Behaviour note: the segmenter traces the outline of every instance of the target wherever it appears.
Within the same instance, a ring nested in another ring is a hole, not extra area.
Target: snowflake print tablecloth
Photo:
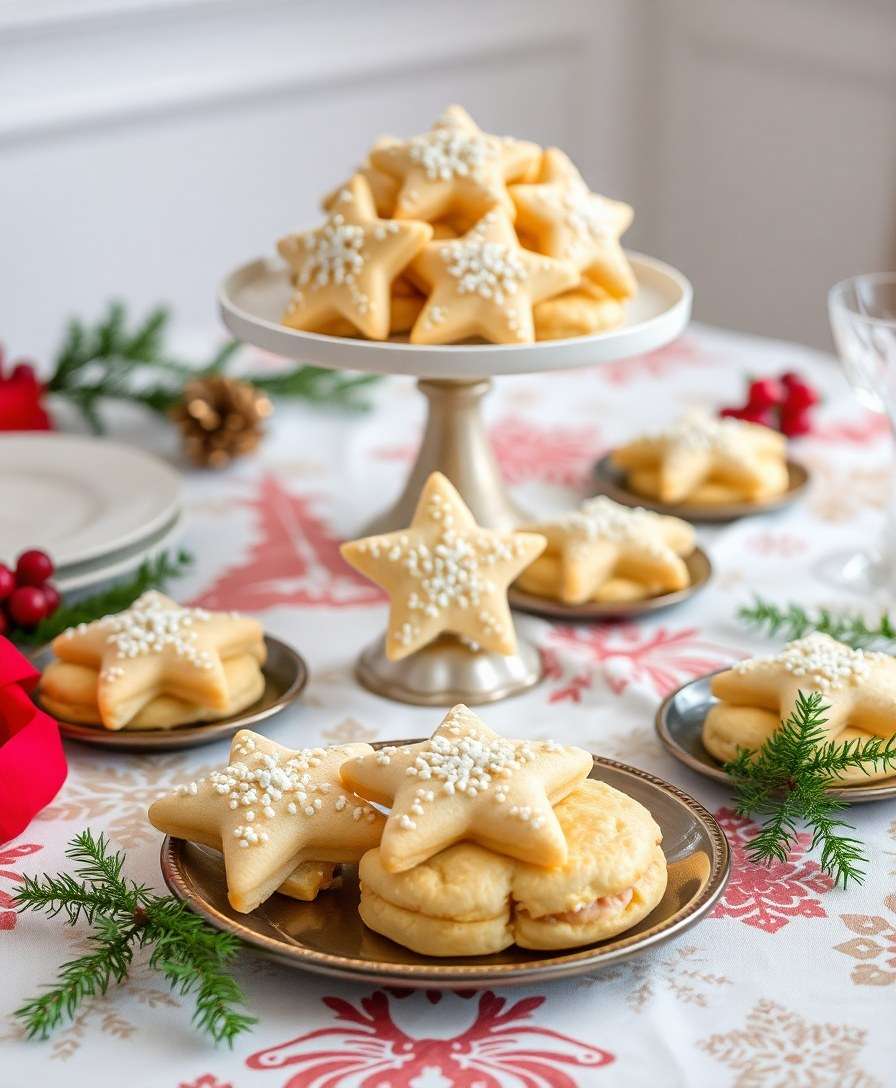
[[[896,996],[896,805],[886,802],[850,810],[872,859],[866,884],[845,893],[831,886],[802,838],[790,858],[766,870],[749,866],[743,850],[753,824],[735,815],[728,791],[672,761],[654,738],[653,717],[659,698],[686,680],[771,645],[738,625],[734,611],[752,592],[814,604],[836,602],[836,594],[817,575],[820,560],[878,532],[887,489],[887,428],[856,405],[832,359],[803,348],[694,327],[677,343],[651,355],[591,370],[500,379],[486,409],[495,450],[518,502],[536,511],[560,510],[587,493],[591,464],[604,449],[691,406],[736,402],[746,377],[800,369],[825,391],[816,434],[795,444],[795,453],[813,470],[813,488],[797,508],[699,533],[717,568],[712,587],[682,607],[638,625],[563,627],[528,616],[518,619],[544,650],[547,679],[529,694],[484,710],[486,720],[509,735],[558,738],[647,769],[684,787],[717,814],[734,848],[733,878],[711,918],[650,954],[590,976],[525,989],[454,994],[396,992],[291,971],[246,953],[237,970],[259,1024],[230,1051],[213,1047],[190,1028],[191,1007],[138,963],[127,984],[82,1006],[75,1020],[46,1043],[26,1043],[7,1014],[83,946],[84,934],[9,909],[20,875],[64,867],[64,845],[87,824],[127,851],[130,874],[161,889],[157,835],[144,818],[154,797],[227,758],[226,743],[181,754],[130,757],[69,745],[70,777],[59,796],[17,841],[0,845],[0,953],[4,977],[0,1048],[0,1086],[187,1088],[543,1088],[705,1085],[745,1088],[872,1088],[893,1083],[892,1007]],[[422,424],[423,403],[408,380],[388,379],[374,389],[375,410],[359,416],[281,403],[261,454],[222,474],[189,473],[186,544],[199,560],[175,592],[184,601],[257,614],[271,633],[296,645],[310,664],[312,678],[301,703],[264,725],[264,732],[289,746],[422,735],[438,724],[438,712],[386,702],[357,687],[351,672],[356,653],[384,627],[383,596],[341,562],[337,542],[353,533],[395,493],[411,461]],[[169,430],[123,410],[111,419],[118,436],[173,454]]]

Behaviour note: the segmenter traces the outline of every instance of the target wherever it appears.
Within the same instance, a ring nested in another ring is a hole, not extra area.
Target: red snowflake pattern
[[[393,1021],[388,994],[378,991],[360,1001],[360,1008],[338,997],[323,998],[337,1020],[353,1026],[324,1028],[306,1033],[284,1043],[258,1051],[246,1059],[248,1068],[259,1070],[299,1067],[281,1088],[408,1088],[423,1083],[465,1088],[573,1088],[582,1083],[580,1075],[571,1076],[563,1067],[576,1070],[595,1069],[613,1062],[613,1054],[548,1028],[520,1024],[545,1002],[543,997],[524,998],[504,1010],[508,1000],[489,991],[481,994],[475,1019],[463,1032],[448,1038],[410,1037]]]
[[[15,864],[19,859],[35,853],[44,847],[34,843],[24,843],[17,846],[7,846],[0,849],[0,878],[17,883],[21,882],[23,878],[22,874],[14,870],[2,868],[2,866]],[[16,928],[18,915],[14,907],[14,897],[4,890],[0,890],[0,931],[10,931]]]
[[[803,538],[791,533],[764,531],[747,538],[744,542],[746,549],[763,556],[777,556],[785,558],[790,558],[805,552],[809,546],[808,542]]]
[[[722,898],[710,916],[735,918],[770,935],[776,933],[795,918],[827,918],[826,910],[815,896],[829,892],[834,886],[833,881],[816,862],[805,858],[811,844],[811,835],[800,834],[787,862],[774,861],[769,866],[753,864],[747,857],[746,846],[760,828],[748,818],[738,816],[733,810],[723,807],[715,814],[732,847],[732,867],[731,876]]]
[[[528,482],[542,482],[579,488],[587,479],[595,461],[605,448],[597,428],[590,424],[575,426],[557,425],[543,426],[517,416],[508,416],[494,424],[489,431],[490,442],[505,481],[512,485]],[[378,447],[372,455],[382,460],[410,461],[416,454],[416,446],[408,444]]]
[[[251,509],[256,517],[256,536],[243,562],[225,571],[191,603],[197,606],[219,610],[262,611],[276,606],[293,605],[340,607],[379,603],[383,598],[380,590],[349,567],[339,554],[339,542],[313,512],[310,498],[287,491],[273,475],[265,475],[259,482],[256,495],[240,503]]]
[[[595,368],[598,374],[613,385],[625,385],[631,382],[648,378],[660,378],[684,367],[707,364],[708,360],[700,351],[695,340],[688,337],[683,337],[663,347],[648,353],[601,365]]]
[[[822,442],[864,445],[889,436],[891,432],[891,426],[886,415],[868,411],[858,419],[835,421],[817,424],[808,438]]]
[[[177,1088],[235,1088],[231,1083],[222,1081],[212,1074],[207,1073],[199,1076],[195,1079],[191,1081],[178,1084]]]
[[[607,624],[574,627],[562,625],[553,628],[549,636],[552,645],[542,651],[547,678],[558,683],[550,690],[549,699],[552,703],[566,701],[581,702],[585,692],[592,687],[595,675],[599,672],[612,693],[620,696],[631,686],[643,688],[657,696],[665,696],[686,680],[711,672],[730,662],[736,656],[728,649],[699,639],[697,628],[686,628],[675,631],[660,627],[650,634],[631,624]],[[584,658],[585,668],[577,665]]]

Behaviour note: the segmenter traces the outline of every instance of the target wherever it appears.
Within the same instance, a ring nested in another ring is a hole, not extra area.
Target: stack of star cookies
[[[515,584],[525,592],[573,606],[593,602],[601,603],[638,601],[683,589],[691,583],[685,559],[694,551],[695,534],[692,526],[679,518],[664,516],[639,508],[631,509],[601,496],[584,502],[577,511],[525,527],[530,531],[542,535],[547,541],[547,547],[520,575]]]
[[[265,687],[261,669],[267,652],[259,622],[233,613],[213,613],[199,608],[185,608],[155,590],[142,594],[129,609],[65,631],[51,643],[55,658],[43,672],[40,685],[40,698],[48,712],[65,721],[100,725],[110,730],[170,729],[195,722],[216,720],[236,714],[258,700]]]
[[[448,344],[478,338],[497,343],[521,343],[596,333],[618,326],[624,319],[624,302],[635,293],[636,281],[618,240],[633,220],[631,207],[591,192],[576,167],[561,150],[483,132],[460,106],[451,106],[429,131],[406,140],[381,137],[353,177],[322,200],[328,218],[320,228],[283,237],[277,247],[289,267],[295,290],[282,322],[305,331],[382,340],[406,332],[414,344]]]
[[[719,701],[711,707],[704,721],[703,742],[707,750],[723,763],[734,759],[740,749],[757,751],[794,711],[798,693],[821,692],[826,706],[824,727],[825,741],[863,743],[874,737],[896,741],[896,658],[888,654],[856,650],[822,633],[814,633],[786,645],[778,654],[747,659],[712,677],[711,692]],[[835,777],[848,784],[892,776],[892,767],[869,765],[840,771]]]
[[[493,733],[467,706],[454,707],[427,742],[373,749],[365,743],[293,752],[245,730],[235,738],[228,766],[152,804],[148,817],[159,830],[222,850],[230,902],[239,911],[251,911],[276,891],[308,900],[333,882],[335,863],[360,860],[360,916],[370,928],[415,951],[436,957],[492,954],[514,943],[534,950],[573,947],[611,937],[638,923],[657,905],[666,887],[666,865],[658,826],[644,806],[605,784],[588,778],[593,762],[588,752],[554,742],[510,740]],[[385,818],[374,806],[388,806]]]
[[[696,410],[661,432],[643,436],[614,450],[611,458],[613,465],[624,473],[629,487],[640,495],[672,505],[682,504],[719,505],[734,502],[761,503],[785,492],[789,485],[786,438],[766,426],[729,418],[717,419]]]

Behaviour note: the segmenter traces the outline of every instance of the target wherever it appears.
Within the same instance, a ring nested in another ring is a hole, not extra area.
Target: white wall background
[[[829,284],[850,273],[896,265],[896,3],[882,0],[339,0],[0,0],[0,337],[14,353],[49,354],[67,313],[93,314],[114,294],[140,308],[166,299],[186,325],[214,325],[214,284],[231,265],[267,251],[285,230],[314,222],[318,195],[346,176],[377,133],[409,134],[427,127],[447,102],[463,102],[486,128],[562,145],[577,159],[595,189],[632,201],[637,215],[628,243],[678,264],[695,282],[697,317],[723,325],[827,345],[824,295]]]

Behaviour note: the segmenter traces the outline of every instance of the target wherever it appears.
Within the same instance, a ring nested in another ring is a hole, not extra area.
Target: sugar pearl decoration
[[[458,294],[476,294],[485,299],[494,300],[500,307],[516,293],[520,285],[528,280],[529,274],[520,256],[510,246],[484,240],[484,229],[494,221],[495,213],[490,211],[464,239],[444,243],[438,251],[448,266],[448,271],[457,281]]]
[[[749,446],[750,424],[732,418],[716,419],[701,411],[693,411],[688,413],[680,420],[660,433],[659,437],[682,447],[702,451],[708,451],[725,454],[735,457],[743,457],[749,454]]]
[[[213,669],[217,655],[198,646],[199,633],[196,629],[211,618],[210,613],[199,608],[169,607],[163,597],[154,590],[143,594],[125,611],[104,617],[95,622],[100,629],[109,632],[105,641],[116,649],[116,661],[124,662],[146,655],[172,651],[199,669]],[[121,679],[126,671],[122,664],[111,664],[102,669],[102,679],[110,683]],[[90,625],[81,624],[65,632],[68,637],[83,633]]]
[[[673,554],[663,538],[661,516],[642,508],[626,508],[603,495],[584,502],[579,510],[558,519],[558,523],[567,529],[585,545],[599,539],[618,544],[633,545],[656,554]]]
[[[871,664],[887,659],[887,655],[856,650],[836,641],[829,636],[816,632],[786,645],[778,654],[754,658],[737,663],[733,670],[740,675],[748,675],[760,667],[779,665],[790,674],[799,678],[805,678],[807,685],[824,692],[832,692],[856,685],[868,676]]]
[[[497,159],[501,141],[482,133],[469,131],[443,121],[435,128],[408,141],[408,152],[412,160],[421,166],[428,179],[448,181],[465,177],[477,182],[483,182],[486,166]]]

